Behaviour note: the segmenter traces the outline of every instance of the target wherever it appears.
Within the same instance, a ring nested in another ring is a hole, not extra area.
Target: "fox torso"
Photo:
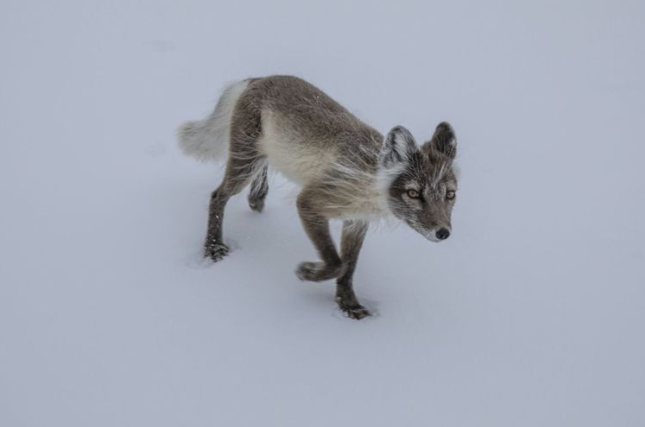
[[[331,217],[352,218],[380,216],[387,213],[386,204],[378,188],[377,173],[378,159],[384,137],[374,129],[361,121],[338,103],[316,87],[300,79],[289,76],[274,76],[249,82],[245,93],[238,102],[252,103],[258,106],[261,114],[260,133],[257,143],[259,152],[265,156],[270,166],[301,186],[314,182],[325,182],[328,189],[319,196],[327,200],[326,208]]]

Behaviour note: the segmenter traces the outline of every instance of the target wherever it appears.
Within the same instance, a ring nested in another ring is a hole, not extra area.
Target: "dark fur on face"
[[[453,166],[453,161],[456,155],[456,140],[454,132],[448,123],[443,122],[438,125],[432,139],[418,149],[412,136],[405,128],[399,127],[393,129],[386,139],[392,146],[396,146],[401,150],[394,155],[398,162],[400,171],[393,181],[389,189],[389,203],[393,213],[416,231],[433,241],[444,240],[451,232],[451,214],[456,199],[457,181]]]

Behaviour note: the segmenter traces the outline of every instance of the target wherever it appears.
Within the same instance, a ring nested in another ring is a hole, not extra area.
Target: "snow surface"
[[[645,117],[645,5],[637,1],[352,2],[84,1],[4,1],[0,5],[0,195],[0,426],[404,426],[639,426],[645,425],[645,189],[643,121]],[[209,195],[221,178],[221,169],[180,156],[173,131],[183,121],[209,113],[225,81],[276,73],[296,74],[315,83],[381,131],[402,123],[420,139],[428,138],[438,121],[449,120],[457,130],[462,174],[451,239],[434,245],[403,226],[369,234],[356,275],[357,295],[378,316],[359,322],[343,318],[335,307],[333,283],[301,283],[293,273],[296,264],[316,257],[298,222],[292,198],[295,189],[278,177],[273,180],[265,214],[252,213],[241,196],[229,204],[224,231],[236,249],[227,260],[214,266],[199,260]]]

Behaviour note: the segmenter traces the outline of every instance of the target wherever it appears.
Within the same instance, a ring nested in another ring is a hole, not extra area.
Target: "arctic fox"
[[[211,195],[207,235],[203,254],[216,262],[228,254],[228,247],[223,243],[222,226],[225,206],[230,197],[239,193],[250,183],[248,201],[251,209],[261,213],[268,192],[267,169],[269,165],[301,187],[296,204],[304,228],[323,262],[302,262],[295,272],[300,279],[310,281],[337,280],[336,300],[341,310],[350,318],[360,319],[371,314],[358,301],[354,292],[352,280],[358,257],[370,220],[393,215],[431,241],[445,240],[451,234],[451,214],[455,201],[457,181],[452,165],[456,154],[456,138],[452,128],[446,121],[439,124],[430,140],[418,147],[411,133],[402,126],[395,127],[384,137],[312,84],[293,76],[271,76],[243,80],[225,88],[212,114],[201,121],[184,123],[178,131],[179,145],[186,154],[202,160],[217,160],[227,157],[225,175],[221,184]],[[344,220],[339,254],[331,237],[329,219]]]

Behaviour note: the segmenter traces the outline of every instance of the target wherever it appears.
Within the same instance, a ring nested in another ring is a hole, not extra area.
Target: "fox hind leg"
[[[222,230],[225,207],[231,197],[239,193],[251,182],[253,178],[259,175],[260,169],[266,166],[266,158],[257,151],[257,140],[261,131],[261,125],[260,114],[253,109],[252,104],[245,104],[238,101],[238,107],[231,124],[229,155],[224,178],[221,184],[211,195],[207,233],[204,245],[204,256],[218,262],[229,253],[229,248],[223,241]]]
[[[248,203],[250,208],[254,211],[260,213],[264,210],[265,200],[269,190],[268,181],[268,166],[264,165],[259,173],[253,178],[248,196]]]
[[[247,186],[251,179],[254,166],[252,163],[247,165],[243,168],[239,166],[231,165],[236,162],[229,160],[223,181],[217,189],[212,193],[209,208],[209,213],[207,233],[206,239],[204,245],[204,256],[210,258],[214,261],[218,261],[228,254],[229,250],[228,246],[223,241],[222,230],[225,207],[229,199],[233,196],[239,193]]]
[[[210,258],[214,261],[218,261],[228,254],[229,250],[228,246],[223,241],[222,230],[225,207],[230,197],[240,192],[247,183],[234,177],[229,176],[227,166],[227,174],[221,184],[211,195],[209,210],[207,233],[204,245],[204,257]]]

